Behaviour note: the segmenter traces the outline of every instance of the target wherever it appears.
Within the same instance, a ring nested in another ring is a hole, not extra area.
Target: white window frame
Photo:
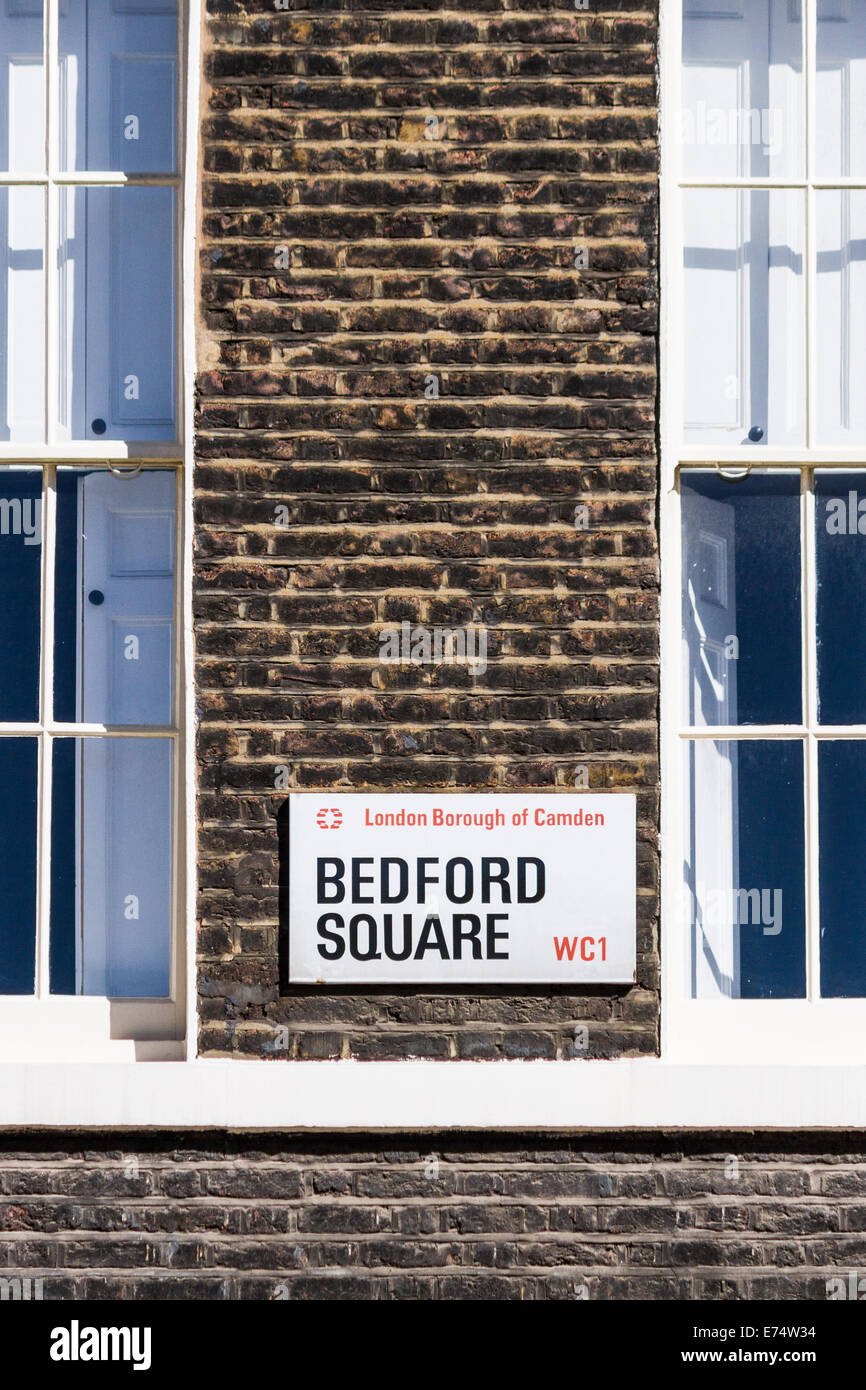
[[[197,995],[194,971],[188,970],[186,1066],[160,1062],[143,1068],[131,1059],[150,1054],[129,1044],[119,1065],[116,1041],[109,1056],[99,1037],[88,1056],[80,1025],[82,998],[56,1000],[55,1029],[41,1027],[18,1033],[11,1059],[0,1038],[0,1126],[75,1129],[213,1127],[268,1131],[305,1128],[327,1132],[346,1130],[521,1130],[654,1129],[856,1128],[866,1126],[866,1066],[856,1065],[863,1045],[844,1050],[837,1065],[800,1065],[789,1048],[783,1065],[764,1065],[755,1051],[737,1066],[731,1049],[722,1049],[721,1065],[678,1065],[668,1060],[672,1028],[665,1002],[670,996],[668,909],[678,907],[678,876],[670,860],[678,827],[670,819],[680,799],[668,793],[679,756],[671,696],[678,698],[680,592],[678,497],[674,488],[678,439],[671,452],[671,419],[678,421],[678,404],[667,389],[681,363],[681,348],[671,332],[680,326],[673,291],[677,277],[676,198],[671,196],[670,150],[679,89],[679,47],[670,48],[678,22],[676,0],[661,0],[661,68],[667,79],[662,96],[662,465],[663,605],[663,821],[664,1045],[662,1058],[593,1061],[395,1062],[298,1062],[276,1067],[252,1059],[196,1058]],[[191,466],[195,356],[196,215],[201,7],[191,4],[188,23],[184,231],[182,252],[184,408],[184,463]],[[184,892],[187,956],[195,959],[195,891],[194,752],[191,739],[185,743],[184,779],[188,810],[177,828]],[[183,665],[192,672],[192,492],[184,469]],[[191,679],[185,689],[185,728],[193,730],[194,696]]]
[[[59,169],[59,0],[43,0],[45,170],[0,173],[0,187],[35,186],[45,188],[45,422],[42,442],[0,441],[0,468],[42,468],[45,503],[43,518],[39,716],[36,723],[1,723],[0,733],[38,739],[36,976],[34,995],[0,995],[0,1060],[82,1061],[178,1060],[194,1056],[197,1012],[194,978],[186,963],[195,958],[195,804],[192,591],[192,523],[193,401],[195,363],[195,267],[200,25],[198,6],[178,0],[176,172],[170,175],[128,175],[120,171],[68,171]],[[51,776],[53,739],[59,737],[145,737],[169,739],[173,746],[173,820],[171,988],[168,999],[126,1000],[49,993]],[[135,728],[55,721],[53,707],[56,469],[72,465],[102,467],[121,472],[170,467],[176,480],[173,712],[170,726]],[[58,440],[56,388],[59,357],[59,293],[52,249],[57,243],[60,187],[170,186],[175,189],[175,411],[176,441],[122,442],[110,439]]]
[[[866,447],[814,447],[817,337],[808,331],[816,302],[815,203],[816,189],[866,188],[866,179],[809,180],[815,168],[817,40],[817,0],[803,0],[802,56],[806,101],[806,167],[802,180],[682,177],[680,135],[683,0],[662,0],[660,41],[661,245],[660,417],[661,633],[661,733],[662,855],[661,859],[662,1055],[672,1062],[732,1063],[854,1062],[866,1060],[866,999],[819,999],[817,774],[819,740],[829,738],[866,739],[866,724],[835,728],[817,723],[814,512],[813,469],[820,467],[841,471],[866,468]],[[802,447],[683,445],[683,241],[682,188],[800,188],[806,196],[805,279],[806,365],[803,386],[806,396],[806,442]],[[804,1000],[690,999],[686,992],[687,930],[682,909],[684,751],[690,740],[728,738],[799,739],[804,745],[806,931],[807,996]],[[803,724],[688,728],[682,716],[681,633],[682,546],[679,477],[683,468],[742,469],[750,463],[755,470],[799,470],[801,476]]]

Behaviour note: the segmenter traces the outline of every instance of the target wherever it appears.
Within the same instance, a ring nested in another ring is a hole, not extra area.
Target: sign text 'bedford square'
[[[636,823],[635,796],[626,794],[549,795],[338,795],[292,794],[289,799],[289,979],[306,983],[632,983],[635,967]]]

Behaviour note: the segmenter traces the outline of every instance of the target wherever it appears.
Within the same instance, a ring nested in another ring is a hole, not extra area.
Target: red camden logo
[[[334,829],[339,827],[342,823],[342,811],[338,808],[321,808],[317,813],[316,820],[317,826],[322,829]]]

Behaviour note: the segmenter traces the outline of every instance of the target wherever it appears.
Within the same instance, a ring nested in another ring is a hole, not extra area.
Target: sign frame
[[[636,796],[632,793],[384,793],[290,792],[286,805],[287,873],[281,876],[285,924],[281,923],[282,979],[291,986],[419,987],[632,985],[636,969]]]

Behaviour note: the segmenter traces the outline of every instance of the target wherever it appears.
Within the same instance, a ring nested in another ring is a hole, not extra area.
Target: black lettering
[[[340,859],[328,859],[318,858],[317,863],[317,901],[338,903],[342,902],[345,896],[345,888],[342,882],[345,870],[344,862]],[[334,874],[327,874],[324,869],[329,865],[334,866]],[[328,884],[333,885],[336,891],[330,895],[326,890]]]
[[[517,902],[522,903],[537,903],[545,895],[545,865],[543,861],[534,857],[519,857],[517,861]],[[534,895],[530,896],[527,891],[526,874],[526,869],[529,865],[534,866],[536,873],[536,890]]]
[[[374,896],[364,896],[362,892],[362,886],[372,885],[374,881],[372,876],[363,876],[360,871],[362,865],[371,865],[375,862],[373,858],[353,858],[351,862],[352,896],[352,903],[374,903]]]
[[[383,918],[384,928],[384,946],[385,954],[389,959],[400,961],[408,959],[412,951],[412,914],[408,913],[403,913],[403,944],[399,952],[394,949],[393,940],[393,915],[385,913]]]
[[[448,951],[439,917],[432,914],[426,918],[414,956],[415,959],[421,959],[427,950],[437,950],[443,959],[449,959]],[[435,940],[430,939],[435,936]]]
[[[504,960],[509,959],[509,951],[500,952],[496,951],[496,942],[508,940],[508,932],[496,931],[494,924],[499,921],[508,921],[508,914],[486,914],[487,936],[487,958],[493,960],[499,959]]]
[[[456,960],[462,959],[462,948],[464,941],[470,942],[472,950],[472,960],[482,960],[482,947],[479,937],[481,926],[479,917],[473,914],[453,914],[453,955]]]
[[[377,925],[375,920],[372,916],[365,914],[357,914],[351,918],[349,925],[349,947],[352,957],[359,960],[376,960],[381,959],[381,953],[377,951]],[[363,952],[360,948],[358,928],[362,925],[368,926],[367,950]]]
[[[419,903],[424,903],[426,900],[425,890],[428,885],[436,884],[439,882],[438,875],[432,878],[427,875],[425,866],[438,864],[438,859],[434,858],[418,858],[417,863],[417,899]]]
[[[445,880],[446,894],[449,901],[457,903],[466,903],[472,898],[474,885],[474,876],[471,861],[465,858],[459,857],[448,861],[446,865],[446,876]],[[455,866],[462,866],[463,872],[464,892],[458,895],[455,884]]]
[[[511,904],[511,890],[507,881],[509,869],[507,858],[482,857],[481,863],[482,877],[482,902],[486,904],[491,901],[490,886],[493,882],[500,886],[500,902]],[[498,872],[494,872],[494,868],[498,866]]]
[[[317,923],[317,931],[320,937],[334,944],[332,949],[319,943],[318,953],[326,960],[338,960],[345,954],[345,940],[335,933],[344,929],[344,922],[341,915],[331,912],[320,917]],[[333,924],[335,930],[329,931],[328,924]]]
[[[400,903],[406,900],[408,893],[408,864],[403,858],[382,858],[381,863],[381,902],[386,903]],[[399,883],[397,893],[391,893],[390,878],[391,866],[397,866]]]

